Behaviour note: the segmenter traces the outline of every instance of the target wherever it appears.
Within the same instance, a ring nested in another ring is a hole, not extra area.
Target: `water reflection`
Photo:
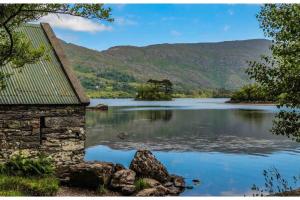
[[[135,107],[113,107],[107,112],[87,112],[87,124],[88,134],[86,146],[105,145],[115,149],[128,149],[147,148],[151,150],[170,151],[211,151],[239,153],[258,154],[262,154],[271,153],[276,150],[289,150],[298,147],[297,143],[291,141],[283,136],[276,136],[269,133],[272,124],[272,119],[275,113],[258,110],[225,109],[211,110],[136,110]],[[124,131],[128,136],[125,140],[119,138],[117,135]]]
[[[177,99],[171,102],[136,102],[131,99],[103,100],[92,100],[92,104],[105,103],[111,106],[107,112],[87,112],[87,125],[86,160],[97,160],[120,163],[128,167],[134,155],[136,149],[143,147],[153,150],[154,155],[166,166],[169,172],[183,176],[188,185],[192,185],[192,179],[196,178],[201,180],[201,184],[191,190],[187,190],[181,195],[252,195],[251,187],[254,183],[260,185],[266,183],[261,173],[265,169],[274,166],[281,171],[284,177],[291,177],[299,173],[300,154],[299,150],[300,144],[283,136],[272,135],[269,131],[272,125],[272,120],[276,111],[274,106],[266,105],[262,106],[254,105],[238,105],[224,104],[225,99]],[[127,136],[122,138],[118,137],[120,133]]]

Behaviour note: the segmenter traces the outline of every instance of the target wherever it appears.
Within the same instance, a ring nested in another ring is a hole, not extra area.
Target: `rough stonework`
[[[37,106],[14,106],[4,105],[0,107],[0,162],[6,161],[11,156],[21,151],[27,154],[34,156],[39,153],[43,153],[52,157],[54,160],[57,166],[69,165],[79,163],[83,161],[85,136],[85,106],[81,105],[69,105],[61,106],[57,105]]]
[[[138,177],[143,177],[152,178],[164,183],[168,181],[170,177],[168,172],[166,168],[161,164],[161,162],[156,159],[152,153],[148,150],[138,150],[135,155],[130,165],[130,169],[136,172]]]

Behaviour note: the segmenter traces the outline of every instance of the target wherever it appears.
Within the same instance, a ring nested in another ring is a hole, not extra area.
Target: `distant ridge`
[[[224,88],[232,90],[237,89],[250,81],[244,71],[248,66],[246,61],[253,60],[259,60],[262,54],[270,54],[269,48],[271,41],[264,39],[252,39],[250,40],[244,40],[217,42],[199,43],[156,44],[142,47],[130,46],[116,46],[100,52],[69,43],[63,42],[63,46],[79,77],[84,87],[88,90],[93,90],[98,87],[105,91],[108,86],[110,90],[117,91],[134,92],[134,87],[136,83],[141,83],[151,78],[156,79],[170,79],[175,85],[176,91],[184,92],[192,90],[203,89]]]

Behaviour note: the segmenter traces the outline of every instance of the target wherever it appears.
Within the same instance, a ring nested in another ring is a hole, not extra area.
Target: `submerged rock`
[[[198,179],[193,179],[192,182],[196,183],[200,183],[200,180]]]
[[[163,183],[167,182],[168,181],[170,177],[168,172],[166,168],[163,166],[161,162],[157,160],[153,154],[148,150],[138,150],[135,155],[130,165],[130,169],[136,172],[137,176],[142,177],[146,177],[155,179]]]
[[[129,137],[128,133],[124,132],[122,132],[118,134],[117,137],[123,140],[127,139]]]

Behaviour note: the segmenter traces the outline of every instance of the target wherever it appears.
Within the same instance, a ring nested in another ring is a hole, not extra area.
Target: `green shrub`
[[[52,177],[45,177],[41,178],[33,177],[28,178],[24,177],[14,176],[1,175],[0,178],[0,195],[3,196],[52,196],[56,194],[59,188],[59,182],[56,178]]]
[[[15,156],[14,156],[7,162],[3,164],[0,168],[0,172],[3,174],[11,175],[16,176],[46,176],[54,174],[54,166],[52,160],[47,157],[43,155],[40,155],[36,158],[29,158],[25,156],[19,154]]]
[[[140,191],[147,188],[150,188],[150,186],[144,179],[140,178],[141,179],[137,179],[134,184],[136,189],[136,191]]]

